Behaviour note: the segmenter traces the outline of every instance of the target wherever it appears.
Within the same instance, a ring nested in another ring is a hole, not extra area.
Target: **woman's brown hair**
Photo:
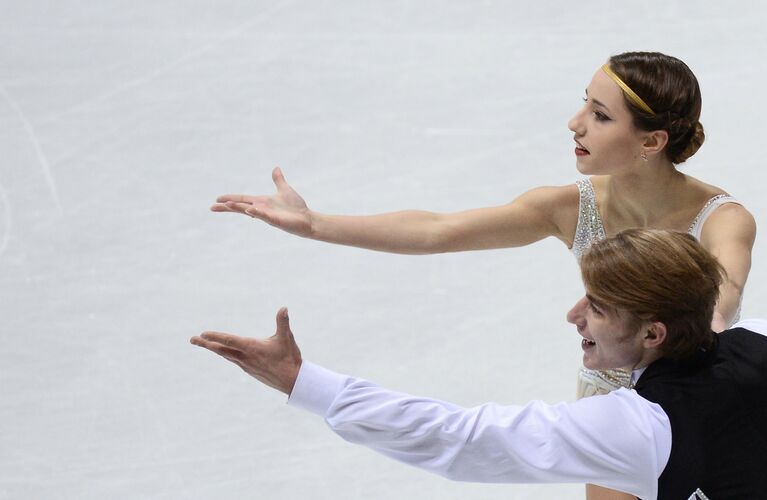
[[[726,273],[714,256],[707,251],[689,234],[663,230],[629,229],[613,237],[596,243],[582,257],[581,268],[584,284],[588,293],[605,305],[628,312],[630,328],[638,328],[645,321],[660,321],[666,326],[667,337],[660,349],[664,356],[675,359],[685,358],[702,348],[709,348],[715,336],[710,326],[721,283]]]
[[[705,133],[699,120],[701,111],[701,94],[697,79],[687,65],[679,59],[658,52],[628,52],[610,57],[608,63],[611,69],[640,97],[648,104],[655,114],[643,110],[624,94],[624,99],[633,118],[634,126],[644,131],[665,130],[669,137],[665,152],[670,161],[676,164],[684,162],[698,150],[705,140]]]

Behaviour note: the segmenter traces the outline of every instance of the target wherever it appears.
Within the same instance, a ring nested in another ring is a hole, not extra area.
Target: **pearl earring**
[[[640,156],[644,162],[647,162],[648,160],[648,158],[645,152],[643,151],[640,155]]]

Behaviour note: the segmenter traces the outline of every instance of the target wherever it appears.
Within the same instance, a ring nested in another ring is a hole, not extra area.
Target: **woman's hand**
[[[240,213],[263,221],[290,233],[305,237],[311,237],[312,231],[312,215],[304,200],[286,181],[280,169],[276,167],[272,172],[272,178],[278,191],[274,194],[267,196],[256,196],[236,194],[227,194],[218,197],[214,205],[210,209],[215,212],[227,212]]]

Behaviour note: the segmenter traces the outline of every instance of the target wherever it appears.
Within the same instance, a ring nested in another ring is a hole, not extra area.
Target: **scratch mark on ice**
[[[37,157],[42,169],[42,173],[50,191],[55,205],[60,215],[62,210],[55,181],[52,174],[49,162],[43,150],[38,137],[34,128],[29,121],[21,108],[8,92],[4,85],[0,84],[0,94],[18,117],[35,151]]]

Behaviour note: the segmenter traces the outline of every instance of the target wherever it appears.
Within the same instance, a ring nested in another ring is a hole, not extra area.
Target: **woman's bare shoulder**
[[[560,186],[543,186],[532,189],[520,196],[518,200],[535,207],[542,212],[546,214],[548,219],[556,226],[557,237],[567,245],[571,246],[577,223],[580,199],[580,193],[577,185],[574,183]]]
[[[685,178],[686,184],[690,190],[698,194],[699,197],[709,199],[715,196],[724,194],[731,195],[727,190],[712,184],[707,183],[696,178],[685,174]]]
[[[701,242],[705,247],[710,249],[727,241],[740,242],[751,248],[754,243],[757,229],[756,222],[752,214],[743,206],[738,203],[726,203],[716,208],[707,219],[702,229]]]
[[[576,184],[569,184],[558,186],[542,186],[531,189],[520,196],[517,200],[522,201],[527,204],[536,206],[545,211],[552,214],[563,212],[577,211],[580,198],[579,190]]]

